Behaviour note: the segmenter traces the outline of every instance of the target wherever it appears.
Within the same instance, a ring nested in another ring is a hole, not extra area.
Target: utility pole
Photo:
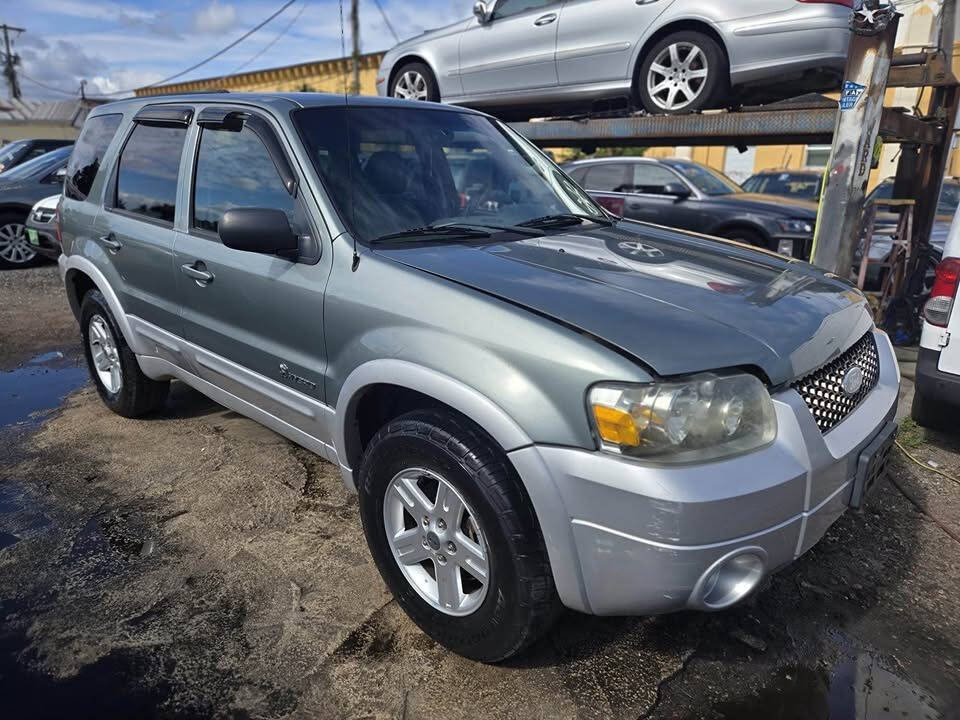
[[[85,86],[88,82],[83,78],[80,82],[80,88],[81,101],[84,102],[86,101],[85,92]]]
[[[5,48],[3,68],[3,73],[10,88],[11,97],[14,99],[21,99],[21,94],[16,71],[16,67],[20,61],[19,55],[13,53],[11,49],[9,33],[12,32],[20,33],[25,32],[24,28],[13,27],[3,23],[0,28],[2,28]]]
[[[356,95],[360,94],[359,64],[360,60],[359,17],[359,0],[352,0],[351,5],[351,23],[353,47],[352,50],[352,63],[353,81],[352,94]]]

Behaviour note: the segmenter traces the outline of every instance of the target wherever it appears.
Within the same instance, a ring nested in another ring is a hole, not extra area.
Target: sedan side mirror
[[[490,17],[488,13],[488,9],[486,3],[481,0],[478,0],[473,7],[473,13],[481,24],[485,24],[490,21]]]
[[[298,253],[299,241],[291,229],[287,215],[283,211],[267,208],[235,208],[225,212],[218,225],[219,237],[224,246],[243,251],[290,256]]]
[[[669,183],[663,187],[663,194],[675,198],[677,202],[684,200],[690,197],[692,193],[688,187],[680,183]]]

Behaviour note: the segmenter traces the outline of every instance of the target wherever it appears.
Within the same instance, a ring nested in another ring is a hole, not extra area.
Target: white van
[[[960,277],[960,210],[954,218],[943,252],[943,258],[937,268],[931,295],[924,308],[924,319],[917,366],[912,414],[913,419],[922,426],[950,430],[951,416],[955,417],[960,407],[960,311],[957,307],[956,299]]]

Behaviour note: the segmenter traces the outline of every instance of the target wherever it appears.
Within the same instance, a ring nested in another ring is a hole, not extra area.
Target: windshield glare
[[[28,148],[30,140],[21,140],[12,142],[0,147],[0,165],[5,165],[14,161]]]
[[[17,179],[24,179],[38,175],[44,175],[57,169],[58,164],[65,164],[73,146],[65,146],[39,156],[17,166],[7,171],[0,173],[0,179],[4,180]]]
[[[742,188],[731,179],[713,169],[693,163],[671,163],[671,167],[678,171],[702,193],[709,196],[718,196],[743,192]]]
[[[327,191],[356,238],[365,240],[433,225],[458,224],[505,227],[550,215],[570,213],[605,219],[609,216],[530,143],[499,122],[479,115],[426,108],[353,107],[310,108],[295,112],[294,120]]]

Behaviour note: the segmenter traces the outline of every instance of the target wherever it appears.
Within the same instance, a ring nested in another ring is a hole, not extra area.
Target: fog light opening
[[[720,560],[703,575],[699,587],[699,603],[702,607],[712,610],[720,610],[738,603],[757,587],[764,574],[765,560],[761,554],[751,551],[741,551]]]

